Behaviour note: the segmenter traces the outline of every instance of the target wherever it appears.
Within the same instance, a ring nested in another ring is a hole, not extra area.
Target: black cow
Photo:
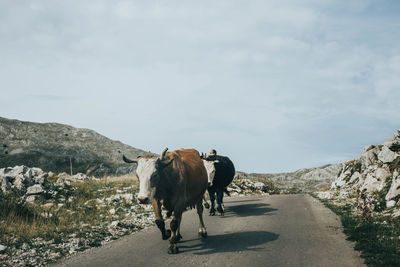
[[[234,177],[235,173],[235,169],[233,164],[231,160],[227,157],[214,154],[209,156],[203,155],[201,156],[204,164],[206,168],[208,177],[209,185],[207,189],[210,197],[211,204],[210,215],[215,215],[215,198],[217,201],[217,210],[222,216],[224,212],[223,203],[223,195],[224,191],[227,192],[226,188],[232,181]]]

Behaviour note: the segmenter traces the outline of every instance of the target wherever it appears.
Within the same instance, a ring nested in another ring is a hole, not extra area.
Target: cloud
[[[400,5],[391,1],[317,1],[313,0],[279,1],[185,1],[114,1],[55,1],[51,2],[37,0],[26,2],[0,2],[0,86],[9,100],[0,107],[3,116],[36,121],[57,121],[94,129],[113,138],[147,150],[160,151],[166,145],[177,148],[191,146],[207,151],[212,146],[236,159],[238,169],[249,171],[283,171],[348,159],[357,156],[363,146],[373,142],[381,142],[390,136],[398,126],[400,109],[397,103],[400,94],[398,74],[400,70],[399,47],[400,38],[396,33],[400,21],[397,15]],[[68,102],[67,107],[60,108],[60,101]],[[31,110],[32,99],[37,107]],[[15,100],[20,104],[17,110],[14,105]]]

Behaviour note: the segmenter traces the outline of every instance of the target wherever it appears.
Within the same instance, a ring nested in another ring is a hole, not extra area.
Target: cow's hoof
[[[183,237],[182,238],[181,234],[178,234],[176,238],[176,241],[180,241]]]
[[[177,246],[175,245],[177,244],[172,244],[174,245],[170,245],[168,249],[168,254],[175,254],[179,253],[179,250]]]
[[[222,206],[218,206],[217,209],[217,211],[221,214],[225,213],[224,212],[224,208],[223,210]]]
[[[165,233],[166,234],[161,237],[163,238],[161,239],[166,240],[171,237],[171,230],[166,230]]]
[[[208,236],[207,233],[207,232],[202,233],[204,232],[199,232],[198,235],[199,237],[206,238]]]

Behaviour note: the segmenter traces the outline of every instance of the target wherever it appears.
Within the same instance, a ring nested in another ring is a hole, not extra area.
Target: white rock
[[[0,244],[0,253],[4,252],[5,251],[7,247],[3,245]]]
[[[132,203],[133,199],[133,194],[129,193],[125,193],[127,194],[122,194],[121,197],[128,203]]]
[[[382,150],[378,155],[378,159],[384,163],[389,163],[394,161],[399,155],[396,153],[390,150],[387,146],[383,146]]]
[[[389,208],[394,207],[396,205],[396,201],[392,200],[386,202],[386,207]]]
[[[32,169],[28,169],[25,173],[24,176],[28,179],[32,179],[33,175]]]
[[[109,210],[109,213],[112,215],[114,215],[116,212],[117,211],[113,208]]]
[[[377,179],[382,180],[386,180],[386,178],[387,178],[391,175],[390,172],[387,167],[385,168],[377,168],[375,172],[375,175]]]
[[[385,200],[387,201],[391,200],[395,198],[399,195],[400,195],[400,177],[398,172],[396,170],[393,174],[393,176],[391,186],[386,196],[385,195]]]
[[[28,169],[26,166],[20,165],[22,166],[16,166],[12,168],[6,168],[5,176],[14,179],[17,175],[22,174]]]
[[[354,172],[352,176],[351,176],[349,181],[348,184],[352,184],[356,182],[359,182],[362,178],[361,174],[358,172]]]
[[[41,185],[40,184],[36,184],[36,185],[31,186],[27,188],[27,192],[26,195],[35,195],[43,193],[44,191]]]
[[[13,183],[13,186],[20,190],[22,189],[25,183],[26,179],[24,175],[20,174],[15,178],[15,179]]]
[[[32,169],[31,167],[32,175],[34,176],[38,176],[42,174],[43,174],[43,173],[42,169],[34,167]]]
[[[363,184],[360,189],[361,192],[365,191],[370,192],[376,191],[380,184],[378,180],[372,173],[368,173],[366,178]]]
[[[0,177],[0,185],[1,189],[3,192],[4,193],[5,193],[11,189],[11,185],[8,180],[8,178],[4,177]]]
[[[37,200],[41,200],[44,198],[40,195],[30,195],[26,197],[26,202],[32,203],[33,202]]]
[[[318,192],[317,194],[320,199],[332,199],[334,195],[334,192],[330,191],[327,191],[323,192]]]
[[[360,156],[360,160],[362,165],[362,168],[365,168],[370,165],[375,163],[377,158],[377,153],[379,153],[379,149],[374,147],[375,148],[370,149],[365,152]]]
[[[265,186],[265,184],[261,182],[258,182],[254,183],[254,186],[256,189],[263,190]]]

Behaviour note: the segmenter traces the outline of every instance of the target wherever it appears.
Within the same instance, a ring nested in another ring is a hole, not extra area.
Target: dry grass
[[[122,214],[117,213],[113,215],[109,213],[110,208],[115,207],[110,204],[105,203],[104,199],[120,192],[136,194],[138,183],[137,178],[132,175],[119,177],[110,177],[96,181],[90,181],[82,183],[73,183],[63,189],[58,190],[54,198],[48,199],[36,204],[31,204],[21,200],[22,196],[18,195],[14,195],[0,196],[0,241],[7,244],[13,240],[18,240],[18,242],[29,242],[32,238],[39,237],[47,239],[53,239],[67,234],[85,231],[85,227],[98,225],[123,216]],[[126,206],[137,204],[134,201],[133,204],[129,203],[121,203]]]

